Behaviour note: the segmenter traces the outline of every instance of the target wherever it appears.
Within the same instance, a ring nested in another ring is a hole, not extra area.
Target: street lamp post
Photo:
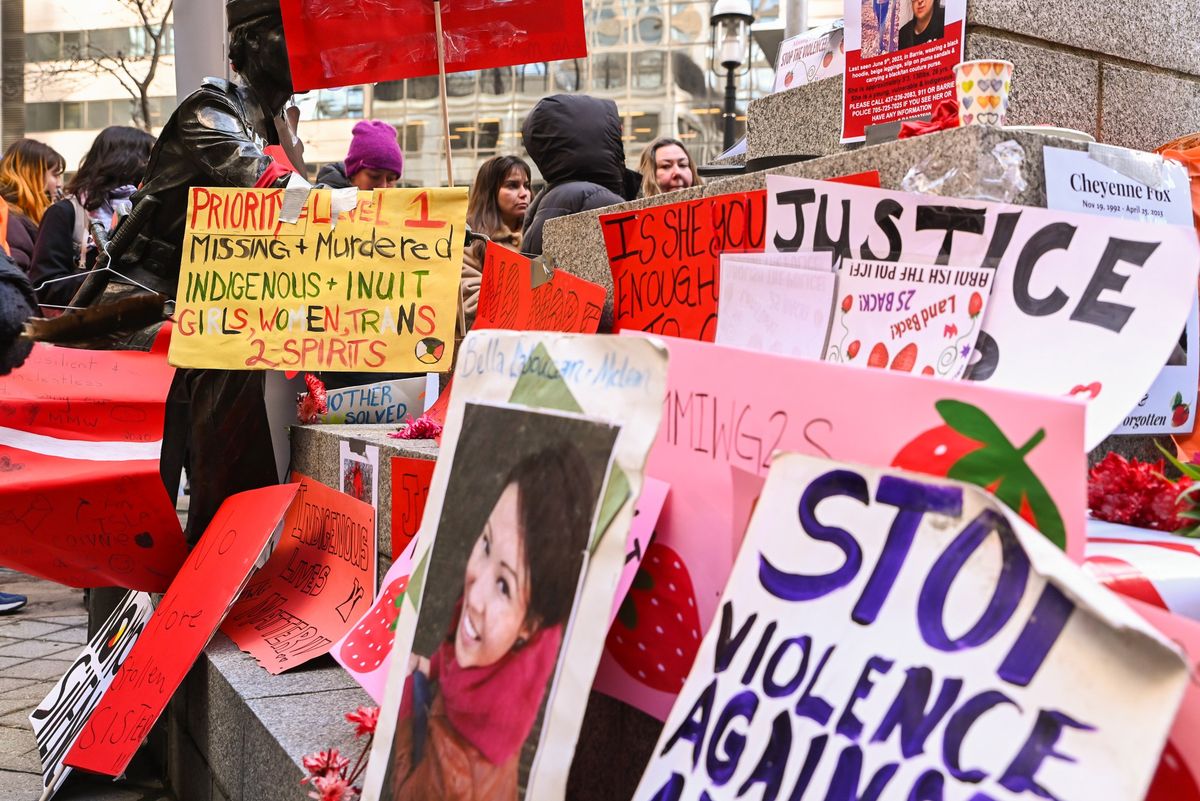
[[[716,0],[713,6],[711,18],[712,34],[711,44],[713,72],[719,75],[723,69],[726,75],[725,95],[723,113],[724,151],[733,146],[735,135],[737,78],[749,72],[750,54],[750,27],[754,20],[752,11],[751,0]]]

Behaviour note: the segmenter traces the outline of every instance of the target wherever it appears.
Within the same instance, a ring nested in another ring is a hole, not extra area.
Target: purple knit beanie
[[[400,177],[403,173],[404,158],[398,143],[396,129],[389,123],[378,120],[365,120],[356,124],[353,129],[351,142],[345,162],[346,176],[350,178],[362,169],[377,169],[390,170]]]

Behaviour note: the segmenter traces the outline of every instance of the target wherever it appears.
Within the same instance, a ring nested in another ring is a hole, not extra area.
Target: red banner
[[[227,498],[178,573],[64,760],[68,766],[116,777],[123,772],[205,646],[209,642],[268,545],[296,494],[298,484],[287,484],[244,492]]]
[[[477,315],[472,329],[538,330],[574,333],[596,333],[607,292],[605,288],[557,269],[549,280],[533,288],[533,267],[529,259],[498,244],[488,243]]]
[[[371,2],[339,3],[309,0],[282,0],[281,4],[294,88],[297,92],[434,75],[438,74],[434,11],[434,3],[427,0],[375,0]],[[447,73],[587,57],[582,1],[578,0],[516,0],[508,3],[491,0],[441,0]]]
[[[393,457],[391,470],[392,484],[391,530],[392,558],[397,561],[409,547],[419,530],[436,462],[432,459],[423,459],[408,457]]]
[[[166,363],[165,348],[150,352],[94,351],[37,344],[23,367],[0,381],[0,564],[63,584],[80,587],[115,586],[158,593],[166,589],[187,554],[174,503],[162,485],[159,466],[166,396],[175,370]]]

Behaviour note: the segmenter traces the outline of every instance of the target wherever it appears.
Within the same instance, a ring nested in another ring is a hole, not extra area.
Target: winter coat
[[[80,275],[76,280],[55,280],[52,284],[45,281],[67,277],[78,271],[80,258],[80,246],[75,240],[76,218],[75,206],[70,199],[63,199],[51,205],[44,215],[33,250],[30,278],[35,287],[41,287],[37,292],[40,303],[62,306],[69,304],[75,293],[82,284],[84,276]],[[90,248],[85,257],[87,267],[93,266],[95,259],[95,250]]]
[[[6,235],[9,252],[13,262],[24,272],[28,274],[31,268],[34,246],[38,232],[38,225],[16,208],[10,205],[8,211],[8,218]]]
[[[32,343],[19,338],[26,320],[33,315],[37,307],[37,301],[27,276],[0,249],[0,376],[6,375],[23,364],[32,348]]]
[[[353,185],[346,174],[344,163],[340,162],[326,164],[319,172],[317,178],[317,183],[330,188],[347,188]]]
[[[476,315],[486,249],[486,242],[478,241],[464,249],[461,276],[464,308],[468,329],[472,326]],[[499,230],[490,234],[491,241],[510,250],[521,253],[523,235],[521,231],[514,231],[503,225]]]
[[[641,180],[640,174],[626,168],[622,139],[622,122],[614,102],[584,95],[555,95],[541,100],[526,119],[523,128],[523,143],[547,184],[533,201],[526,213],[522,250],[529,255],[540,255],[543,251],[543,226],[549,219],[612,205],[636,198]]]

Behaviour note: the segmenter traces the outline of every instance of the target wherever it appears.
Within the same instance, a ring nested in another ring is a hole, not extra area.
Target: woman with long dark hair
[[[112,227],[114,214],[127,204],[144,172],[155,140],[149,133],[128,126],[111,126],[100,132],[82,161],[78,171],[66,187],[67,197],[55,203],[46,210],[34,249],[30,274],[41,304],[62,306],[68,304],[82,280],[59,280],[47,285],[46,281],[85,272],[94,264],[96,252],[90,236],[91,222],[99,222],[106,230]]]
[[[479,169],[468,200],[467,222],[473,232],[487,235],[492,241],[520,253],[524,217],[532,198],[530,166],[517,156],[499,156],[488,160]],[[464,262],[462,272],[462,285],[464,296],[464,309],[468,318],[473,319],[477,309],[485,247],[484,243],[477,243],[464,251]]]
[[[19,139],[10,146],[0,160],[0,195],[4,202],[4,231],[5,249],[19,267],[28,273],[30,269],[35,240],[44,215],[61,191],[65,160],[57,151],[41,142],[29,139]]]

